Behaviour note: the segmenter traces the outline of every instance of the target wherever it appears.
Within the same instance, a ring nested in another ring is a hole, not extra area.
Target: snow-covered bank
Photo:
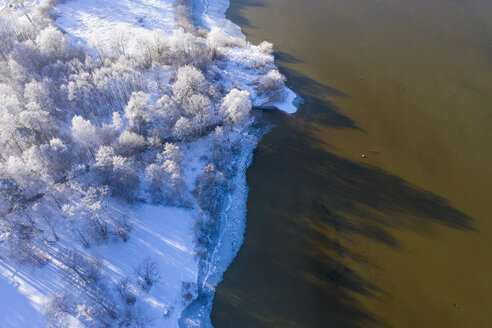
[[[218,236],[214,241],[214,249],[210,256],[200,262],[198,286],[199,297],[185,310],[180,321],[180,327],[195,328],[213,328],[210,317],[216,288],[221,281],[225,272],[236,256],[243,242],[246,225],[248,186],[246,180],[246,171],[252,161],[253,151],[266,130],[258,130],[244,138],[242,151],[238,158],[238,164],[236,176],[231,182],[236,188],[227,197],[226,203],[221,214],[221,223]],[[226,12],[230,4],[230,0],[194,0],[192,9],[196,24],[210,30],[218,29],[234,37],[246,39],[240,27],[226,18]],[[242,82],[241,87],[255,94],[251,87],[250,82],[256,80],[258,72],[251,70],[252,65],[248,65],[244,49],[233,48],[227,49],[229,61],[226,71],[233,76],[240,76]],[[302,101],[290,88],[284,87],[285,96],[283,100],[274,102],[268,102],[268,106],[275,107],[289,114],[294,114]],[[257,106],[265,106],[265,98],[257,97],[252,102]],[[260,52],[253,46],[249,47],[250,53]]]
[[[69,1],[58,3],[57,8],[60,16],[57,19],[57,24],[70,34],[92,44],[99,42],[106,42],[112,38],[115,30],[127,34],[131,37],[147,33],[150,30],[158,28],[166,32],[170,33],[177,28],[174,16],[173,1],[142,0],[136,1],[111,1],[89,0],[80,1],[74,0],[67,0]]]
[[[237,38],[246,39],[240,27],[226,18],[226,12],[230,5],[230,0],[193,0],[193,15],[197,25],[202,26],[208,30],[218,29],[229,35]],[[227,50],[230,58],[231,65],[228,65],[227,70],[230,74],[239,76],[242,81],[250,84],[262,73],[251,69],[254,63],[249,62],[248,58],[256,56],[262,52],[258,47],[250,46],[248,50],[236,48],[231,48]],[[269,102],[265,97],[258,96],[253,98],[253,102],[255,106],[263,106],[266,104],[271,107],[275,107],[289,114],[294,114],[302,101],[290,88],[285,87],[283,91],[285,98],[280,101]],[[249,90],[251,94],[255,95],[254,89],[247,85],[241,85]]]
[[[54,327],[92,327],[109,326],[146,327],[211,326],[209,317],[215,288],[241,246],[245,227],[247,194],[246,171],[252,159],[252,153],[263,132],[252,126],[256,118],[251,106],[277,106],[287,112],[295,112],[294,93],[285,87],[285,79],[275,68],[271,44],[252,45],[246,41],[239,28],[224,17],[229,2],[197,2],[193,12],[202,18],[201,29],[182,30],[175,1],[142,0],[138,1],[43,0],[28,2],[18,1],[0,17],[13,25],[0,24],[0,32],[6,39],[0,39],[0,98],[5,105],[0,106],[0,144],[2,148],[0,159],[0,250],[0,291],[12,299],[12,303],[0,309],[1,327],[23,327],[22,322],[34,321],[43,328],[42,313]]]
[[[246,222],[248,189],[246,178],[246,172],[253,159],[253,152],[262,136],[267,132],[267,128],[257,129],[246,133],[242,137],[242,143],[243,147],[241,153],[236,157],[237,167],[237,172],[233,179],[227,183],[234,187],[231,192],[227,194],[223,208],[220,214],[220,224],[218,232],[213,241],[213,250],[207,258],[201,260],[199,264],[198,287],[198,298],[186,308],[180,320],[180,327],[199,328],[208,328],[212,327],[210,316],[211,315],[213,299],[215,294],[215,289],[222,279],[223,275],[236,256],[243,242],[246,226]]]

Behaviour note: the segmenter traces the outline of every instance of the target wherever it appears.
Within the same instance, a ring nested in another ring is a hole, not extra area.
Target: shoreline
[[[198,282],[198,294],[195,300],[183,310],[179,323],[179,327],[191,327],[212,328],[211,315],[216,288],[223,278],[224,274],[235,259],[243,243],[246,229],[248,195],[249,189],[246,173],[253,160],[253,152],[265,134],[269,133],[270,127],[244,133],[246,140],[241,141],[241,154],[236,157],[238,168],[234,180],[229,182],[231,186],[235,186],[234,190],[226,195],[227,201],[221,214],[220,227],[218,231],[218,235],[214,241],[214,249],[211,256],[205,260],[201,259],[199,265]],[[225,14],[230,5],[230,0],[218,0],[213,2],[216,6],[211,13],[209,0],[191,0],[193,23],[209,30],[219,27],[232,36],[247,39],[240,27],[228,19]],[[292,115],[304,101],[289,88],[285,87],[286,96],[284,102],[265,105],[261,104],[253,106],[258,110],[262,111],[279,110]],[[248,136],[252,140],[247,140]]]
[[[157,59],[157,65],[144,66],[145,55],[139,52],[139,45],[151,42],[174,45],[179,48],[174,41],[184,35],[189,36],[193,45],[206,45],[207,49],[222,49],[221,63],[210,69],[221,78],[208,81],[223,89],[215,105],[225,106],[228,95],[240,90],[241,99],[247,94],[246,109],[240,108],[225,118],[216,113],[227,124],[234,122],[225,139],[212,139],[221,133],[203,135],[197,133],[198,139],[186,140],[184,132],[176,132],[177,122],[172,121],[170,135],[177,135],[177,152],[174,164],[183,168],[179,173],[185,196],[189,195],[193,205],[171,199],[151,206],[153,192],[146,169],[145,176],[140,168],[148,166],[162,170],[158,153],[165,146],[164,152],[169,152],[167,144],[158,144],[156,149],[150,147],[147,131],[139,131],[147,157],[141,159],[140,152],[129,153],[120,158],[130,158],[127,168],[133,169],[141,185],[132,184],[128,187],[136,204],[125,205],[109,194],[108,207],[89,209],[113,219],[112,212],[121,214],[124,225],[121,233],[133,228],[131,236],[123,235],[121,244],[117,238],[87,239],[77,229],[78,235],[69,228],[73,220],[84,223],[87,191],[82,187],[74,191],[69,184],[56,186],[63,195],[76,195],[69,199],[63,199],[66,211],[53,213],[62,226],[55,231],[50,222],[44,223],[52,228],[38,231],[52,231],[58,243],[47,249],[55,255],[66,250],[83,257],[101,256],[101,275],[96,282],[108,289],[106,299],[115,301],[115,307],[126,300],[115,294],[116,288],[106,287],[127,282],[129,287],[136,290],[135,301],[143,312],[133,313],[137,321],[143,314],[157,326],[172,327],[212,327],[210,316],[216,287],[243,244],[245,231],[248,195],[246,172],[253,160],[253,153],[262,137],[270,130],[270,124],[255,120],[251,112],[276,108],[287,113],[295,112],[299,103],[296,94],[285,86],[285,78],[277,70],[272,52],[272,45],[268,43],[256,45],[247,42],[239,27],[224,17],[230,1],[196,0],[193,10],[207,30],[200,36],[192,35],[177,26],[175,7],[172,1],[163,1],[150,9],[147,0],[133,3],[117,2],[98,2],[92,1],[48,2],[51,15],[47,22],[46,33],[56,33],[69,47],[73,47],[89,58],[96,59],[97,48],[113,58],[94,65],[88,59],[82,71],[90,77],[104,68],[112,72],[123,66],[136,75],[135,84],[126,85],[133,99],[148,97],[145,110],[152,113],[160,96],[176,99],[176,92],[162,92],[166,85],[177,85],[172,74],[182,74],[165,59],[150,57],[150,63]],[[37,312],[42,313],[55,296],[65,276],[55,271],[65,264],[48,256],[49,265],[40,267],[36,275],[40,280],[59,282],[45,290],[39,290],[27,279],[15,278],[20,286],[18,292],[35,306]],[[217,194],[199,199],[193,192],[202,193],[198,181],[208,162],[215,167],[216,142],[230,143],[230,148],[225,149],[228,163],[220,169],[228,173],[228,180],[219,172],[210,186],[220,185]],[[153,264],[167,274],[165,283],[156,283],[152,290],[137,289],[138,279],[129,280],[145,262]],[[83,326],[94,318],[79,317],[77,303],[86,300],[87,295],[74,289],[76,301],[70,310],[64,311],[60,320],[70,321],[70,327]],[[115,132],[110,141],[120,148],[125,133],[132,133],[130,120],[121,122],[112,115]],[[87,124],[86,129],[92,128],[96,135],[109,125],[74,114],[71,125]],[[121,113],[122,108],[108,106],[97,118],[104,122],[110,122],[108,113]],[[202,209],[203,199],[217,201],[217,209],[204,214],[196,209]],[[106,186],[109,182],[100,182],[99,177],[88,173],[74,183],[96,182]],[[92,150],[107,151],[113,157],[114,149],[96,142]],[[75,74],[59,77],[58,83],[73,82]],[[0,270],[6,280],[19,268]],[[236,121],[242,117],[230,116],[246,111],[249,121]],[[71,129],[69,143],[77,139],[78,129]],[[77,113],[79,108],[67,101],[66,109]],[[131,101],[123,97],[118,104],[125,109]],[[87,167],[96,167],[92,158],[84,159]],[[192,67],[182,73],[203,75]],[[160,137],[168,137],[166,133],[153,126]],[[70,123],[68,119],[56,122],[64,127]],[[88,87],[94,87],[95,82],[88,78]],[[53,311],[59,311],[58,303],[53,303]],[[115,171],[114,162],[110,162],[110,172]],[[141,264],[141,255],[149,255]],[[135,253],[127,259],[122,254]],[[241,36],[231,41],[230,35]],[[75,149],[83,149],[74,141]],[[190,121],[183,115],[179,120]],[[91,98],[91,105],[99,99]],[[170,191],[177,191],[164,183]],[[119,84],[114,90],[123,90]],[[139,87],[145,91],[134,92]],[[157,119],[156,126],[163,122]],[[150,53],[153,43],[148,45]],[[205,215],[209,221],[202,220]]]

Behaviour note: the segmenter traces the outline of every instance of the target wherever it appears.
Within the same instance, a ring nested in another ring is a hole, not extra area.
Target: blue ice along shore
[[[239,27],[224,17],[230,2],[225,0],[133,0],[0,0],[0,179],[0,295],[15,302],[3,302],[0,308],[0,326],[6,328],[29,327],[91,327],[123,325],[130,327],[212,327],[210,317],[215,289],[242,245],[246,224],[248,190],[246,172],[258,143],[269,128],[258,121],[253,107],[275,107],[287,113],[295,113],[299,99],[285,84],[285,78],[275,67],[272,44],[264,42],[259,45],[249,44]]]
[[[250,130],[250,134],[245,134],[242,144],[242,149],[236,160],[237,164],[237,171],[232,181],[228,182],[235,187],[226,197],[222,211],[218,236],[214,240],[214,249],[208,257],[200,262],[198,280],[198,298],[185,309],[179,322],[179,326],[183,328],[212,328],[211,315],[215,290],[222,279],[225,272],[236,256],[243,243],[246,226],[248,189],[246,175],[247,168],[252,164],[254,150],[264,134],[269,132],[267,127],[263,129]],[[230,0],[193,0],[192,14],[196,24],[209,30],[220,29],[237,38],[245,38],[240,27],[226,18],[226,12],[230,5]],[[269,105],[290,114],[295,113],[302,100],[292,90],[285,88],[286,95],[283,100]]]
[[[261,129],[250,129],[249,133],[244,133],[241,151],[235,160],[237,173],[229,183],[233,187],[231,192],[226,195],[220,217],[218,233],[213,240],[213,250],[207,258],[201,260],[199,264],[198,281],[198,296],[183,312],[179,322],[179,327],[194,327],[209,328],[213,327],[210,317],[216,288],[221,281],[225,272],[236,256],[243,243],[246,226],[248,188],[246,177],[246,172],[253,159],[253,152],[263,135],[268,132],[268,127]],[[218,29],[235,38],[246,39],[240,27],[226,18],[226,13],[230,5],[230,0],[193,0],[191,4],[192,18],[195,24],[210,31]],[[285,98],[281,101],[268,103],[270,107],[275,107],[289,114],[295,113],[302,100],[289,88],[285,88]],[[259,106],[264,105],[264,100],[258,97],[254,103]]]

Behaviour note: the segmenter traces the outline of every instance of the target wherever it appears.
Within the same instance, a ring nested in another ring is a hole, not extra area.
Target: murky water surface
[[[278,126],[264,138],[255,155],[255,160],[248,172],[249,193],[246,241],[217,291],[213,313],[215,328],[264,327],[302,328],[340,327],[492,327],[492,2],[485,0],[452,1],[448,0],[233,0],[227,16],[241,26],[251,41],[271,40],[275,45],[279,64],[292,86],[307,101],[296,115],[288,117],[279,113],[266,113],[264,117]]]

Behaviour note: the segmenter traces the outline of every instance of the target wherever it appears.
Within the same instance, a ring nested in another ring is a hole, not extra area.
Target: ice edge
[[[200,260],[198,281],[199,291],[198,298],[184,310],[179,321],[179,326],[183,328],[195,327],[212,328],[211,315],[215,290],[218,284],[222,281],[223,275],[236,256],[243,243],[244,233],[246,228],[247,200],[249,190],[246,179],[246,171],[253,159],[253,152],[261,138],[267,131],[262,130],[254,132],[250,140],[244,140],[241,154],[237,156],[238,168],[233,184],[237,187],[232,193],[228,194],[221,216],[222,218],[218,236],[214,242],[215,246],[210,256],[205,260]],[[215,28],[223,29],[230,35],[237,37],[245,38],[241,28],[226,18],[226,12],[230,5],[230,0],[192,0],[192,14],[196,24],[208,30]],[[302,98],[286,86],[284,91],[286,95],[284,101],[269,104],[268,107],[276,108],[288,114],[293,114],[303,102]]]

